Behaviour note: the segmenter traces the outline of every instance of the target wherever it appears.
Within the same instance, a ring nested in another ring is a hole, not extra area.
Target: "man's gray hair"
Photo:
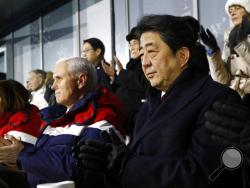
[[[87,81],[86,85],[85,90],[86,93],[91,92],[95,90],[97,86],[97,74],[95,66],[87,61],[85,58],[79,57],[72,57],[68,58],[62,59],[56,63],[64,62],[68,64],[68,70],[69,70],[71,75],[74,77],[78,78],[81,74],[86,74],[87,76]]]
[[[46,78],[46,72],[43,70],[39,69],[36,69],[32,70],[28,73],[33,73],[40,76],[42,79],[43,80],[47,79]]]

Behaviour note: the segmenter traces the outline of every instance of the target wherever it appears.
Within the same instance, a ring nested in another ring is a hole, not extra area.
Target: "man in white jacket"
[[[39,109],[42,109],[48,106],[48,104],[45,99],[44,96],[44,95],[46,88],[44,84],[46,76],[46,72],[42,70],[38,69],[37,69],[29,72],[27,82],[27,87],[30,89],[32,97],[31,101],[31,105],[32,104],[36,105]]]

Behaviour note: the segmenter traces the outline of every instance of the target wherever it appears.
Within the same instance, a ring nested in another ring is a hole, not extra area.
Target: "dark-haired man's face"
[[[155,32],[146,32],[141,35],[140,41],[140,53],[142,64],[143,71],[146,77],[149,81],[152,87],[156,87],[158,89],[162,91],[166,91],[170,85],[179,75],[183,69],[179,56],[175,55],[167,44],[160,37],[159,33]]]
[[[94,50],[92,46],[87,42],[83,44],[82,49],[82,55],[81,55],[82,57],[87,59],[88,62],[89,60],[89,62],[94,64],[95,66],[97,62],[98,61],[101,54],[100,53],[100,49]]]
[[[131,58],[133,59],[137,59],[139,56],[139,41],[135,39],[133,39],[129,41],[129,49],[131,54]]]

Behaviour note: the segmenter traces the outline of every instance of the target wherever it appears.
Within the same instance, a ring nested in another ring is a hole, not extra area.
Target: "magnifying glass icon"
[[[238,168],[242,165],[243,159],[243,155],[241,151],[238,148],[234,147],[230,147],[226,149],[222,152],[221,159],[221,164],[213,173],[209,175],[209,179],[212,181],[216,179],[219,175],[219,174],[223,172],[224,169],[234,170]]]

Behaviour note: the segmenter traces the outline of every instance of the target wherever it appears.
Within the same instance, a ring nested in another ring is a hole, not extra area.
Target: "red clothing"
[[[77,160],[72,154],[72,147],[84,142],[88,139],[92,139],[103,140],[100,134],[101,131],[109,131],[109,129],[114,129],[118,136],[121,136],[117,130],[119,130],[122,135],[123,129],[123,123],[124,117],[121,112],[122,110],[121,105],[117,98],[106,89],[101,87],[95,91],[89,93],[83,98],[79,100],[62,116],[52,121],[45,126],[38,139],[36,144],[33,146],[26,147],[19,153],[18,160],[27,174],[28,180],[30,184],[30,187],[35,188],[37,184],[63,181],[67,180],[71,180],[75,181],[76,187],[84,187],[85,180],[83,175],[76,166]],[[51,113],[53,111],[47,111]]]
[[[114,125],[117,130],[123,135],[124,135],[124,115],[122,105],[121,103],[114,94],[110,93],[106,88],[102,87],[101,86],[98,90],[97,94],[93,98],[93,96],[82,99],[82,102],[87,103],[85,104],[81,103],[81,101],[74,105],[67,113],[67,115],[65,115],[49,123],[50,126],[55,127],[59,127],[57,126],[63,127],[73,122],[76,124],[88,126],[92,124],[94,122],[105,120],[111,124]],[[47,125],[46,120],[41,124],[41,129],[45,126]],[[94,104],[94,100],[95,102],[97,104]]]
[[[42,121],[39,114],[39,110],[36,106],[32,105],[29,105],[24,111],[14,112],[16,113],[10,112],[8,112],[3,115],[0,119],[0,136],[4,137],[5,133],[6,134],[13,136],[17,138],[20,137],[22,142],[26,142],[31,144],[35,144],[36,141],[40,131],[39,127]]]

